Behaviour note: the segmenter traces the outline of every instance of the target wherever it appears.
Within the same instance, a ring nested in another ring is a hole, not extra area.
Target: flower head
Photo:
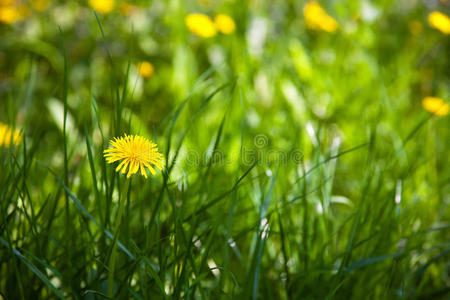
[[[335,19],[329,15],[327,13],[320,5],[317,1],[313,1],[306,4],[303,10],[303,14],[304,14],[307,27],[308,27],[314,30],[320,30],[328,32],[333,32],[338,29],[339,25]]]
[[[219,14],[215,16],[214,20],[217,30],[224,34],[230,34],[235,31],[236,26],[234,21],[230,16],[223,14]]]
[[[143,62],[138,63],[137,68],[138,72],[142,78],[148,78],[152,76],[154,72],[154,67],[150,62],[146,61],[141,61]]]
[[[119,13],[125,16],[129,16],[138,10],[138,7],[134,5],[127,2],[123,2],[121,3],[120,4],[118,8],[119,12]]]
[[[112,163],[117,161],[121,161],[119,165],[117,166],[116,171],[124,174],[128,171],[127,178],[136,173],[140,170],[142,175],[147,179],[147,175],[145,168],[149,169],[154,176],[156,173],[154,166],[161,170],[164,165],[162,154],[158,152],[157,145],[151,141],[143,137],[135,135],[128,135],[126,134],[122,137],[110,140],[111,147],[105,150],[104,151],[104,155],[108,163]]]
[[[444,116],[448,114],[450,110],[450,105],[445,102],[440,98],[436,97],[425,97],[422,101],[423,108],[430,112],[438,116]]]
[[[0,22],[3,23],[8,24],[12,24],[20,20],[21,16],[19,11],[16,7],[12,6],[0,6]]]
[[[42,12],[46,10],[50,3],[50,0],[33,0],[35,1],[30,1],[33,8],[40,12]]]
[[[21,141],[21,138],[20,131],[16,130],[13,130],[5,124],[1,123],[0,124],[0,147],[3,146],[10,146],[11,144],[15,145],[19,145]]]
[[[434,11],[428,15],[428,21],[431,27],[433,27],[439,30],[445,34],[450,34],[450,18],[446,15],[440,12],[436,11]]]
[[[100,13],[105,14],[110,13],[114,8],[115,4],[115,0],[89,0],[89,4],[92,8]]]
[[[413,35],[418,36],[423,32],[423,26],[421,22],[417,20],[413,20],[409,22],[408,25],[410,31]]]
[[[214,23],[209,16],[202,14],[197,14],[189,14],[185,19],[185,23],[188,29],[193,33],[199,36],[206,38],[213,37],[217,32],[216,28],[214,24]]]
[[[15,4],[16,0],[0,0],[0,6],[11,6]]]

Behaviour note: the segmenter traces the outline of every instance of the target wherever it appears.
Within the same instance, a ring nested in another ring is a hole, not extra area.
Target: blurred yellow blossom
[[[18,9],[12,6],[0,6],[0,22],[3,23],[8,24],[12,24],[18,21],[21,17],[20,13]]]
[[[147,78],[151,77],[154,73],[154,67],[150,62],[146,61],[141,61],[137,66],[138,73],[139,73],[141,77],[146,78]]]
[[[8,146],[12,144],[16,145],[20,145],[21,139],[20,131],[11,129],[10,127],[5,124],[1,123],[0,124],[0,146]]]
[[[16,0],[0,0],[0,6],[10,6],[14,5]]]
[[[426,97],[422,100],[422,104],[425,109],[430,112],[438,116],[444,116],[448,114],[450,109],[450,105],[445,102],[440,98],[436,97]]]
[[[197,14],[189,14],[185,19],[185,23],[189,30],[193,33],[199,36],[206,38],[213,37],[217,32],[216,28],[214,24],[214,23],[209,16],[202,14]]]
[[[318,2],[313,1],[306,4],[303,10],[304,15],[307,27],[308,27],[314,30],[322,30],[328,32],[333,32],[338,29],[339,25],[335,19],[326,13],[326,11],[322,8]]]
[[[445,34],[450,34],[450,18],[446,15],[440,12],[436,11],[434,11],[428,15],[428,21],[431,27],[433,27],[439,30]]]
[[[30,9],[27,5],[23,4],[21,4],[17,7],[20,17],[20,19],[26,19],[31,14],[31,10]]]
[[[119,13],[125,16],[129,16],[130,15],[137,10],[137,7],[134,5],[127,2],[121,2],[118,8],[119,12]]]
[[[30,2],[33,8],[38,11],[42,12],[46,10],[50,3],[50,0],[31,0]]]
[[[223,14],[219,14],[215,16],[214,20],[217,30],[224,34],[230,34],[235,31],[236,26],[234,21],[230,16]]]
[[[100,13],[105,14],[109,13],[113,10],[115,5],[115,1],[113,0],[89,0],[89,5],[94,9]]]
[[[408,25],[410,31],[413,35],[418,36],[423,32],[423,26],[421,22],[417,20],[413,20],[409,22]]]

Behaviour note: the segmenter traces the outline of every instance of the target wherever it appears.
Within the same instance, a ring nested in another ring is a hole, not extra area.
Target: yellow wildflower
[[[440,12],[436,11],[434,11],[428,15],[428,21],[431,27],[433,27],[441,31],[442,33],[446,34],[450,34],[450,18],[446,15]]]
[[[12,6],[7,6],[1,7],[0,5],[0,22],[3,23],[8,24],[12,24],[18,21],[21,17],[20,13],[18,9]]]
[[[31,12],[30,8],[26,5],[24,4],[20,4],[17,8],[18,11],[20,16],[20,19],[25,19],[29,17],[31,13]]]
[[[14,5],[16,0],[0,0],[0,6],[10,6]]]
[[[141,77],[146,78],[147,78],[151,77],[154,73],[154,67],[150,62],[146,61],[141,61],[137,66],[138,73],[139,73]]]
[[[138,8],[134,5],[127,2],[123,2],[119,5],[118,9],[120,14],[125,15],[123,16],[128,16],[135,12],[137,9]]]
[[[163,156],[158,150],[157,145],[151,141],[143,137],[135,135],[129,135],[125,134],[124,137],[114,138],[114,140],[110,140],[111,148],[104,150],[104,155],[108,163],[112,163],[117,161],[121,161],[119,165],[117,166],[116,171],[124,174],[128,171],[127,178],[136,173],[140,170],[142,175],[147,179],[147,174],[145,168],[149,169],[154,176],[156,172],[153,166],[156,166],[160,171],[164,165]]]
[[[217,30],[224,34],[230,34],[235,31],[236,26],[234,21],[230,16],[223,14],[219,14],[215,16],[214,20]]]
[[[421,22],[416,20],[413,20],[409,22],[408,25],[410,31],[413,35],[418,36],[422,33],[423,29],[423,26]]]
[[[307,27],[308,27],[314,30],[320,30],[328,32],[333,32],[338,29],[339,25],[335,19],[326,13],[326,11],[322,8],[318,2],[313,1],[306,4],[303,10],[303,14],[304,14]]]
[[[34,9],[40,12],[42,12],[46,10],[50,3],[50,0],[33,0],[29,2],[31,3],[31,4]]]
[[[113,0],[89,0],[89,4],[92,8],[100,13],[105,14],[109,13],[113,10],[115,5],[115,1]]]
[[[450,105],[445,102],[440,98],[436,97],[426,97],[422,100],[422,104],[425,109],[430,112],[438,116],[444,116],[448,114],[450,109]]]
[[[16,130],[13,131],[12,129],[5,124],[1,123],[0,124],[0,146],[10,146],[11,144],[15,145],[19,145],[21,141],[21,138],[20,131]]]
[[[217,32],[216,28],[214,24],[214,23],[209,16],[202,14],[189,14],[185,19],[185,23],[189,30],[193,33],[199,36],[206,38],[213,37]]]

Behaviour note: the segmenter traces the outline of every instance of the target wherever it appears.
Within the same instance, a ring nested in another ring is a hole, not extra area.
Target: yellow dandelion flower
[[[318,2],[313,1],[306,4],[303,10],[304,15],[307,27],[314,30],[320,30],[328,32],[333,32],[338,29],[339,25],[335,19],[326,13],[326,11],[322,8]]]
[[[14,5],[16,0],[0,0],[0,6],[10,6]]]
[[[3,6],[5,7],[0,7],[0,22],[3,23],[8,24],[12,24],[18,21],[21,17],[19,10],[12,6]]]
[[[423,26],[421,22],[417,20],[413,20],[409,22],[408,25],[410,31],[413,35],[418,36],[423,32]]]
[[[135,12],[136,12],[138,8],[134,5],[127,2],[121,2],[118,8],[119,12],[119,13],[125,16],[129,16]]]
[[[214,24],[214,23],[209,16],[202,14],[189,14],[185,19],[185,23],[188,29],[193,33],[199,36],[206,38],[213,37],[217,32],[216,28]]]
[[[104,155],[108,163],[112,163],[117,161],[121,161],[119,165],[117,166],[116,171],[124,174],[128,171],[127,178],[136,173],[140,170],[142,175],[146,178],[148,178],[145,168],[149,169],[154,176],[156,172],[153,166],[156,166],[160,171],[164,165],[165,165],[162,154],[158,152],[157,145],[151,141],[143,137],[135,135],[129,135],[125,134],[124,137],[116,138],[110,141],[111,148],[104,150]]]
[[[89,0],[89,4],[92,8],[100,13],[105,14],[109,13],[113,10],[115,5],[115,1],[113,0]]]
[[[21,141],[21,138],[20,131],[16,130],[13,131],[10,127],[5,124],[1,123],[0,124],[0,147],[2,146],[19,145]]]
[[[428,15],[428,21],[431,27],[433,27],[441,31],[442,33],[446,34],[450,34],[450,18],[446,15],[440,12],[436,11],[434,11]]]
[[[31,10],[30,9],[27,5],[23,4],[22,4],[17,7],[20,17],[20,19],[24,19],[28,18],[31,14]]]
[[[437,116],[444,116],[448,114],[450,110],[450,105],[442,100],[441,98],[435,97],[425,97],[422,101],[423,108]]]
[[[34,9],[40,12],[42,12],[46,10],[50,3],[50,0],[33,0],[29,2],[31,3],[31,4]]]
[[[229,16],[224,14],[219,14],[215,16],[214,20],[217,30],[224,34],[230,34],[234,32],[236,27],[234,20]]]
[[[150,62],[146,61],[141,61],[137,66],[138,73],[139,73],[141,77],[146,78],[147,78],[151,77],[154,73],[154,67]]]

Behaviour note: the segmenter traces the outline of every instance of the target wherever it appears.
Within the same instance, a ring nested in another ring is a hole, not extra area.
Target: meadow
[[[0,299],[448,299],[450,295],[450,2],[446,0],[304,1],[284,0],[161,0],[128,2],[117,0],[60,1],[54,0],[0,0]]]

